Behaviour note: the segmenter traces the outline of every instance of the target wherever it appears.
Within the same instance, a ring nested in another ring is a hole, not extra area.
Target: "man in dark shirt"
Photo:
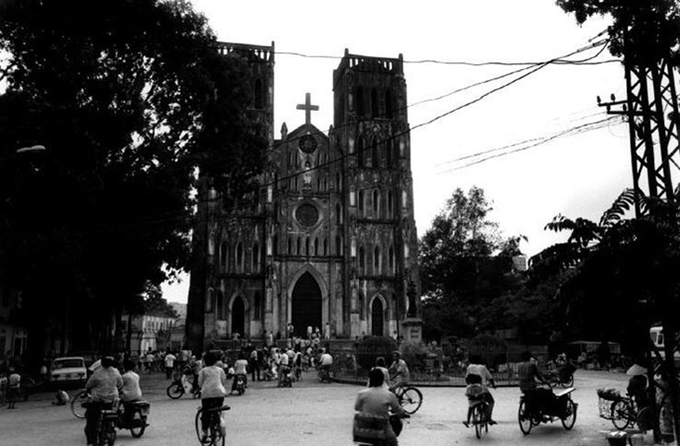
[[[522,362],[518,366],[519,388],[525,396],[526,408],[528,413],[534,415],[538,413],[540,409],[545,407],[548,402],[548,397],[552,397],[552,392],[548,395],[541,391],[544,389],[537,389],[535,378],[544,383],[545,381],[536,364],[532,359],[530,352],[526,351],[521,354]]]

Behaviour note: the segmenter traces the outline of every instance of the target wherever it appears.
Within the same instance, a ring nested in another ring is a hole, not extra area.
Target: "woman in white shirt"
[[[201,420],[202,432],[203,436],[202,441],[206,440],[208,436],[208,428],[210,423],[211,413],[208,409],[217,408],[222,406],[227,393],[226,388],[226,375],[223,369],[216,366],[217,358],[213,352],[207,352],[204,358],[205,367],[200,370],[198,374],[198,384],[201,390],[202,413]]]

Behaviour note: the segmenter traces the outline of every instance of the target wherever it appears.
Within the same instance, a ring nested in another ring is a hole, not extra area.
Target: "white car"
[[[62,357],[54,360],[51,367],[50,382],[53,384],[85,384],[87,377],[87,369],[85,365],[85,361],[83,357]]]

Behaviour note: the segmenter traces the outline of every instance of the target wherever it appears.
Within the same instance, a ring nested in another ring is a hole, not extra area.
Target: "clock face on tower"
[[[299,142],[299,146],[302,151],[309,154],[314,152],[317,147],[317,141],[313,136],[309,135],[305,135],[300,138]]]

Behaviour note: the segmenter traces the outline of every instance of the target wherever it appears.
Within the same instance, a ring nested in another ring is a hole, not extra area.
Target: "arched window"
[[[365,270],[365,251],[363,246],[361,246],[359,250],[359,267],[363,274],[364,272],[365,274],[364,268]]]
[[[393,200],[394,202],[393,194],[392,190],[388,190],[387,195],[387,214],[388,218],[392,218],[393,216],[393,207],[394,209]]]
[[[385,149],[386,167],[389,168],[393,167],[393,159],[392,148],[393,144],[391,139],[388,139],[385,143]]]
[[[335,245],[336,243],[335,249],[336,255],[340,256],[343,255],[342,242],[342,240],[340,236],[336,236],[335,241]]]
[[[306,237],[305,242],[305,252],[304,254],[308,256],[310,255],[310,242],[309,237]]]
[[[296,241],[296,255],[301,255],[301,242],[300,238],[297,238]]]
[[[218,289],[216,300],[216,316],[215,314],[216,319],[224,319],[224,301],[223,294],[220,289],[219,291]]]
[[[288,247],[287,252],[290,256],[291,255],[293,254],[292,241],[292,240],[289,236],[288,241]]]
[[[342,187],[341,180],[341,176],[339,172],[337,173],[336,174],[336,190],[339,191],[340,191]]]
[[[317,238],[315,238],[314,245],[314,250],[313,255],[317,256],[320,255],[319,248],[319,239]]]
[[[364,106],[364,97],[363,87],[359,86],[356,89],[356,113],[358,117],[362,117],[365,115]]]
[[[373,212],[373,217],[377,219],[381,217],[379,212],[380,206],[380,198],[378,190],[377,189],[373,191],[373,200],[372,204]]]
[[[385,92],[385,116],[388,120],[393,118],[393,98],[391,89],[387,89]]]
[[[323,241],[323,255],[326,256],[328,255],[328,241],[329,240],[325,239]]]
[[[261,79],[257,79],[255,82],[255,105],[255,109],[260,109],[264,108],[264,94],[263,83]]]
[[[359,197],[358,206],[359,216],[363,218],[365,214],[364,211],[364,191],[362,190],[360,191],[359,192]]]
[[[394,250],[393,246],[390,246],[389,251],[388,258],[388,262],[389,272],[392,274],[396,273],[395,272],[395,263]]]
[[[255,243],[253,247],[252,258],[252,271],[255,272],[259,272],[260,270],[260,251],[259,244]]]
[[[372,142],[371,151],[371,166],[374,168],[378,168],[379,166],[378,143],[375,138]]]
[[[207,291],[207,294],[205,304],[205,311],[206,313],[210,313],[214,311],[214,304],[215,296],[214,289],[210,287]]]
[[[365,164],[364,157],[365,157],[364,142],[363,137],[360,137],[358,141],[357,146],[358,167],[364,167],[364,162]]]
[[[338,203],[335,208],[336,216],[336,223],[338,224],[342,224],[342,209],[340,204]]]
[[[371,92],[371,109],[372,117],[379,117],[379,106],[378,95],[376,89],[372,89]]]
[[[381,266],[380,249],[377,245],[374,249],[374,257],[373,262],[374,274],[376,275],[380,275],[381,271]]]
[[[240,242],[237,244],[236,251],[236,264],[237,272],[243,272],[243,248],[241,243]]]

